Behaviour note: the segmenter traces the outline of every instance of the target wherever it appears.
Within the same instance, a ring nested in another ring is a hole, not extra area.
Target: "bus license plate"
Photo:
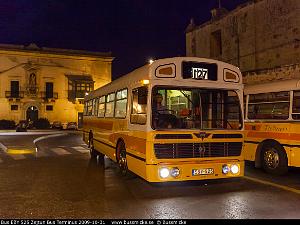
[[[192,169],[192,174],[193,176],[202,175],[207,175],[212,174],[214,173],[214,169],[212,168],[207,168],[203,169]]]

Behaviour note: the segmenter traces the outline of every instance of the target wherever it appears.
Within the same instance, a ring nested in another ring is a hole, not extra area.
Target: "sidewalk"
[[[31,132],[29,133],[40,132],[44,132],[53,133],[58,132],[73,131],[82,131],[82,128],[78,128],[78,130],[67,130],[51,129],[29,129],[25,132],[16,132],[16,130],[15,129],[11,130],[1,130],[0,128],[0,136],[1,134],[2,133],[26,133]]]
[[[2,129],[2,132],[0,132],[0,151],[4,151],[7,153],[11,154],[15,154],[34,153],[36,150],[36,143],[41,140],[54,137],[68,135],[72,133],[74,133],[69,131],[51,130],[32,130],[25,132],[5,131],[6,133],[5,134]]]
[[[70,130],[59,130],[49,129],[39,130],[31,129],[33,130],[28,130],[25,132],[17,132],[14,130],[0,130],[0,136],[4,136],[8,135],[12,136],[13,135],[17,136],[34,135],[54,134],[58,134],[70,132]]]

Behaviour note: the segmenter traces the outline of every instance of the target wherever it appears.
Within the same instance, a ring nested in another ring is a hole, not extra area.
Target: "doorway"
[[[83,114],[84,113],[80,112],[78,114],[78,128],[82,128],[83,126]]]
[[[38,108],[35,106],[32,106],[28,107],[28,108],[26,112],[26,120],[29,122],[35,123],[38,119]]]

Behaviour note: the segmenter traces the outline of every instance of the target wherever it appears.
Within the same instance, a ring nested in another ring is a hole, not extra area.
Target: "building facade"
[[[249,83],[266,82],[273,79],[288,79],[297,77],[300,78],[299,70],[300,56],[300,0],[253,0],[244,4],[229,12],[225,9],[220,7],[211,11],[212,15],[211,20],[201,25],[196,25],[192,19],[186,30],[186,55],[209,58],[213,58],[233,64],[239,67],[243,73],[245,83]]]
[[[16,122],[23,120],[35,121],[39,118],[46,118],[51,122],[55,121],[66,122],[76,122],[80,125],[82,120],[83,108],[83,99],[86,94],[93,90],[111,82],[111,66],[113,58],[110,53],[90,52],[85,51],[47,48],[40,48],[33,43],[28,46],[6,45],[0,45],[0,119],[14,120]]]

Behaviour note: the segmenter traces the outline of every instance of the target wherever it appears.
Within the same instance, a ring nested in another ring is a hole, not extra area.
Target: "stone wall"
[[[218,57],[212,57],[214,58],[234,64],[240,68],[242,72],[262,70],[293,64],[298,64],[300,61],[300,0],[255,0],[238,7],[234,10],[226,14],[219,19],[209,21],[199,26],[193,26],[193,29],[188,29],[186,33],[186,55],[199,57],[212,58],[210,50],[211,38],[211,33],[217,30],[221,30],[222,48],[222,54]]]
[[[300,65],[298,64],[292,64],[294,65],[289,65],[263,70],[250,72],[246,72],[244,73],[243,82],[246,84],[252,84],[265,83],[276,80],[282,80],[299,79],[300,81]]]

